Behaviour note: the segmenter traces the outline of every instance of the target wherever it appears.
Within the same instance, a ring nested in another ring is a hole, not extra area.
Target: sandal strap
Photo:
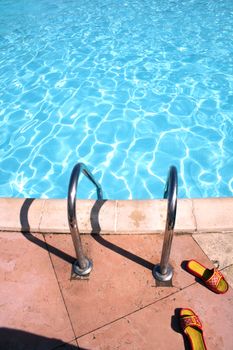
[[[222,273],[218,270],[217,269],[213,269],[213,273],[211,277],[206,281],[207,286],[213,289],[217,288],[218,285],[220,281],[223,277]]]
[[[201,330],[202,330],[202,325],[200,321],[200,320],[197,315],[191,315],[189,316],[183,316],[180,320],[181,326],[184,331],[188,326],[194,327],[196,327]]]

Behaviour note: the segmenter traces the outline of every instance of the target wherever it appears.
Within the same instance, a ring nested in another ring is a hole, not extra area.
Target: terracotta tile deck
[[[190,307],[197,313],[202,321],[207,348],[209,350],[223,350],[232,349],[233,341],[233,334],[232,330],[233,320],[232,308],[233,298],[233,294],[232,290],[223,296],[216,295],[198,284],[196,284],[156,302],[151,305],[122,318],[113,323],[92,332],[78,339],[79,346],[90,349],[146,349],[173,350],[190,349],[187,343],[180,332],[177,320],[177,314],[180,307]]]
[[[89,281],[70,281],[68,278],[71,272],[71,268],[70,264],[51,253],[51,257],[74,328],[76,336],[80,336],[87,333],[90,329],[94,330],[106,324],[156,301],[185,287],[193,283],[193,277],[186,273],[180,266],[181,262],[186,259],[191,255],[208,265],[208,260],[191,237],[192,236],[178,236],[174,238],[174,242],[171,262],[175,269],[173,284],[174,287],[167,288],[161,287],[156,288],[155,281],[152,275],[153,264],[159,262],[162,243],[162,237],[158,235],[137,235],[119,236],[83,236],[83,241],[87,254],[94,263],[94,268]],[[51,235],[46,237],[46,241],[52,246],[64,251],[69,255],[73,255],[73,246],[69,235],[67,235],[65,240],[63,235]],[[85,318],[79,316],[85,314]]]
[[[0,249],[1,253],[0,268],[0,311],[0,345],[0,349],[12,349],[3,342],[4,334],[9,335],[9,344],[11,338],[14,338],[14,330],[16,330],[16,339],[25,336],[21,331],[37,335],[38,348],[42,348],[48,343],[47,349],[51,349],[60,344],[61,340],[67,342],[74,340],[75,336],[64,303],[47,249],[46,244],[42,235],[24,235],[20,233],[8,232],[0,232]],[[33,343],[32,335],[30,341]],[[52,347],[48,346],[51,342]]]
[[[1,285],[0,292],[0,349],[14,350],[37,349],[45,350],[49,349],[89,349],[170,349],[174,350],[189,349],[179,330],[177,320],[177,309],[181,307],[192,307],[200,317],[203,323],[208,350],[228,350],[233,348],[233,315],[231,311],[233,306],[233,292],[231,288],[224,296],[216,295],[200,284],[181,267],[182,262],[190,258],[194,258],[211,267],[211,263],[195,241],[190,235],[175,236],[172,249],[171,262],[174,268],[173,287],[157,287],[151,273],[152,266],[159,261],[162,242],[162,235],[132,235],[82,236],[86,254],[93,259],[94,267],[89,280],[70,280],[72,262],[74,258],[74,250],[70,235],[63,234],[37,235],[8,232],[0,232],[0,241],[1,260],[0,281]]]

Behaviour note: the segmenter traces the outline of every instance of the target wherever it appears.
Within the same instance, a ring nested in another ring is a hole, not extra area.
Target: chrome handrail
[[[73,265],[73,269],[74,273],[80,276],[84,276],[89,274],[91,272],[93,265],[90,259],[89,259],[84,255],[83,250],[80,234],[78,227],[77,219],[76,214],[76,196],[78,183],[81,172],[96,186],[97,194],[97,199],[102,199],[103,195],[101,185],[96,181],[94,177],[85,164],[81,163],[77,163],[74,167],[72,171],[69,184],[67,206],[68,222],[76,254],[77,259]]]
[[[164,198],[168,200],[167,207],[167,214],[164,238],[160,264],[155,265],[153,270],[153,274],[156,279],[160,281],[168,281],[172,279],[173,273],[173,269],[169,264],[169,260],[174,232],[175,220],[176,220],[177,200],[178,185],[177,174],[177,170],[175,166],[171,166],[168,175],[164,192]]]

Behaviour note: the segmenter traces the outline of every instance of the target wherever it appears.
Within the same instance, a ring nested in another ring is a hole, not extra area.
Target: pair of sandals
[[[180,310],[180,325],[182,330],[189,340],[190,345],[192,350],[207,350],[203,334],[203,329],[200,320],[193,310],[188,308],[184,308]],[[206,286],[212,291],[218,294],[223,294],[227,292],[228,288],[228,284],[224,277],[220,271],[214,268],[212,269],[208,269],[201,264],[195,260],[190,260],[186,265],[186,270],[195,276],[201,279]]]

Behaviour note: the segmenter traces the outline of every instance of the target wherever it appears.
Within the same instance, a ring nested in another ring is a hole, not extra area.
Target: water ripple
[[[231,196],[233,192],[233,115],[233,41],[228,39],[233,36],[233,2],[229,0],[213,1],[146,1],[133,0],[120,4],[115,0],[98,1],[66,0],[52,4],[45,0],[29,0],[26,7],[23,1],[2,0],[0,4],[0,168],[0,196],[66,198],[70,173],[75,163],[82,161],[88,165],[102,185],[106,198],[158,198],[162,196],[168,168],[172,164],[177,166],[179,174],[179,197]],[[95,196],[95,191],[89,182],[82,178],[78,196],[85,198]]]

